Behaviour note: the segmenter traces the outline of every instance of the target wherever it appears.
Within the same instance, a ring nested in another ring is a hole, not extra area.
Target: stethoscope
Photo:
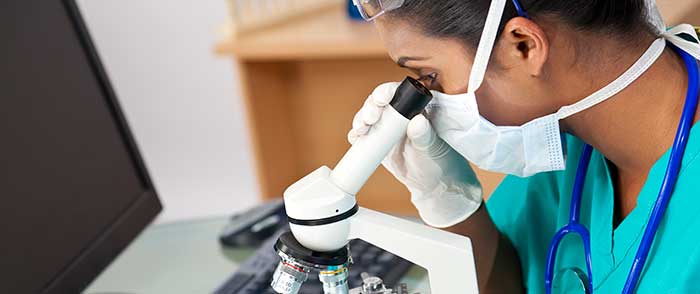
[[[622,293],[627,294],[633,293],[638,283],[656,233],[676,184],[685,150],[697,107],[700,94],[698,87],[698,65],[695,58],[671,43],[672,48],[683,58],[688,74],[688,85],[685,104],[681,119],[672,148],[668,166],[654,207],[623,289]],[[569,222],[556,233],[549,247],[545,271],[545,284],[546,294],[552,294],[555,261],[557,250],[563,238],[569,234],[579,235],[584,244],[587,278],[584,273],[579,270],[574,270],[572,274],[578,278],[585,293],[589,294],[593,293],[593,282],[590,241],[590,235],[585,226],[580,223],[580,216],[581,196],[593,149],[590,145],[585,144],[580,158],[573,189],[570,210]]]

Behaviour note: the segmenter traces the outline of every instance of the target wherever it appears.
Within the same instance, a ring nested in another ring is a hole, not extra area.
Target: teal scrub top
[[[572,190],[579,159],[583,148],[583,142],[575,137],[566,135],[568,153],[565,171],[543,173],[525,178],[507,176],[487,202],[487,208],[496,226],[513,244],[520,258],[524,283],[528,293],[544,293],[544,274],[547,254],[550,243],[557,230],[568,222]],[[614,194],[609,166],[602,154],[594,150],[583,192],[581,210],[581,222],[590,231],[594,293],[621,293],[653,206],[657,197],[667,167],[670,154],[670,149],[655,163],[639,196],[637,207],[613,230]],[[700,293],[700,158],[700,127],[697,123],[692,129],[678,181],[641,276],[636,293]],[[560,245],[554,272],[573,267],[586,271],[583,244],[578,235],[569,234]],[[579,293],[580,287],[571,287],[558,293]]]

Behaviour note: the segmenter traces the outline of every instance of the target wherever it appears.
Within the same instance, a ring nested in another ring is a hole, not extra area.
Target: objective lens
[[[275,292],[282,294],[297,294],[301,287],[308,277],[309,270],[300,265],[289,263],[283,260],[278,265],[274,273],[272,283],[271,281],[271,286]]]
[[[348,277],[348,268],[344,265],[335,267],[329,268],[319,273],[319,280],[323,283],[324,294],[349,294]]]

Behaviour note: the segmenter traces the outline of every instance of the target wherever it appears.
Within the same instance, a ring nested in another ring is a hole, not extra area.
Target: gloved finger
[[[373,125],[378,122],[381,117],[382,113],[384,109],[384,106],[378,106],[374,103],[367,101],[364,105],[360,111],[359,114],[363,123],[367,125]]]
[[[420,150],[426,150],[430,149],[432,145],[437,141],[437,136],[430,123],[428,119],[423,115],[419,114],[410,121],[409,122],[407,130],[407,136],[411,142],[414,147]]]
[[[390,103],[400,83],[396,82],[385,83],[380,85],[374,89],[368,100],[370,102],[380,107],[384,107]]]
[[[348,142],[352,145],[354,145],[354,143],[363,135],[358,135],[354,128],[352,130],[348,132],[347,137]]]
[[[354,131],[356,135],[360,136],[366,134],[369,130],[370,126],[364,123],[362,117],[362,110],[359,110],[361,111],[357,113],[353,119],[352,126],[352,131]]]
[[[362,116],[362,120],[365,124],[370,126],[376,124],[380,119],[385,107],[390,103],[396,90],[400,84],[393,82],[391,83],[386,83],[378,86],[368,98],[360,111],[360,115]]]
[[[351,132],[348,135],[348,140],[351,144],[358,138],[364,135],[368,132],[372,125],[376,123],[381,117],[384,107],[389,104],[392,99],[394,94],[400,83],[392,82],[394,83],[386,83],[378,86],[367,99],[360,110],[356,114],[353,119]]]

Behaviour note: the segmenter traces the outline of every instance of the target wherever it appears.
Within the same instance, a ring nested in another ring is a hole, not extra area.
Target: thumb
[[[407,136],[414,148],[419,150],[426,151],[434,145],[437,140],[437,136],[430,123],[428,119],[424,115],[420,114],[416,116],[409,122],[407,130]]]

